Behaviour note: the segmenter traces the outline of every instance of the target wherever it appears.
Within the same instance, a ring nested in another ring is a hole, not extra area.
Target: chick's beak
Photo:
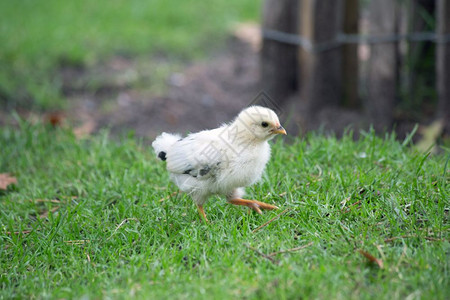
[[[281,126],[275,127],[276,128],[272,129],[272,133],[275,134],[280,134],[287,135],[287,133],[285,129],[280,125]]]

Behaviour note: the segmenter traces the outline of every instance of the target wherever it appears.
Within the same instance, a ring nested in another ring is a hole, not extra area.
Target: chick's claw
[[[262,213],[261,209],[260,209],[258,204],[254,203],[249,203],[248,207],[253,210],[257,212],[257,213],[261,215]]]
[[[271,210],[278,209],[278,207],[274,205],[269,204],[262,202],[254,200],[253,200],[255,204],[256,204],[261,208],[265,210]]]
[[[241,205],[246,206],[255,211],[259,214],[263,214],[262,213],[261,209],[267,210],[271,210],[278,209],[278,207],[273,205],[258,201],[254,200],[250,200],[237,198],[238,199],[233,199],[229,200],[230,203],[236,205]]]

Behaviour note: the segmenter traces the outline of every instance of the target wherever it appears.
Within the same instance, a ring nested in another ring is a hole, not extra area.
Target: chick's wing
[[[187,174],[199,178],[207,176],[215,173],[222,163],[224,158],[224,152],[222,144],[219,138],[211,132],[206,131],[187,136],[187,137],[176,142],[167,154],[167,170],[176,174]]]

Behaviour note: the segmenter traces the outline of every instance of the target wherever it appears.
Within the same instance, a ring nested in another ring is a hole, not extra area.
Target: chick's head
[[[275,135],[280,134],[287,134],[285,130],[281,125],[277,115],[274,111],[268,108],[259,106],[252,106],[247,108],[240,112],[240,113],[235,121],[239,127],[243,127],[249,139],[254,139],[264,141],[272,139]]]

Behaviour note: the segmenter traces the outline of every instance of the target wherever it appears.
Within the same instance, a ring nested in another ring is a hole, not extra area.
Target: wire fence
[[[400,114],[404,118],[413,119],[417,116],[430,117],[432,113],[443,115],[450,121],[450,0],[393,0],[355,0],[335,1],[289,0],[291,1],[265,0],[263,26],[261,33],[264,42],[261,53],[262,61],[261,75],[263,84],[269,94],[291,101],[297,96],[307,113],[304,117],[314,123],[314,115],[330,107],[349,108],[362,110],[374,125],[376,130],[390,127]],[[360,49],[357,45],[365,45],[364,49]]]
[[[263,38],[265,39],[302,47],[306,51],[312,53],[318,53],[328,51],[346,44],[374,44],[393,43],[402,41],[415,42],[421,42],[428,41],[440,44],[445,44],[450,43],[450,34],[437,34],[434,32],[416,32],[405,34],[366,35],[340,33],[336,35],[335,39],[318,43],[314,43],[312,40],[296,34],[288,33],[275,30],[263,29],[262,34]]]

